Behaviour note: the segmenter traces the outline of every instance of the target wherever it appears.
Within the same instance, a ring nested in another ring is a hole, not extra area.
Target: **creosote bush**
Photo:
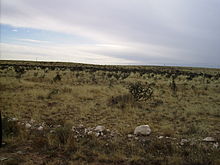
[[[129,91],[135,99],[137,101],[146,100],[151,98],[153,93],[153,90],[151,86],[146,83],[137,82],[135,83],[131,83],[128,88],[129,90]]]
[[[54,82],[61,81],[61,77],[58,73],[53,79]]]

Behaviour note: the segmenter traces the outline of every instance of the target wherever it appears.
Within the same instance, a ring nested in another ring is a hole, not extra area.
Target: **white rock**
[[[128,134],[128,138],[131,138],[135,135],[130,134]]]
[[[217,149],[219,147],[219,143],[217,142],[213,144],[213,148]]]
[[[95,133],[96,138],[97,137],[100,136],[100,135],[99,131],[98,133]]]
[[[150,135],[151,131],[150,127],[148,126],[150,125],[141,125],[137,127],[136,127],[134,131],[134,134],[137,135]]]
[[[165,137],[163,136],[159,136],[158,139],[163,139]]]
[[[84,128],[84,125],[83,124],[79,124],[78,128],[79,127],[80,128]]]
[[[107,132],[111,132],[110,129],[106,129]]]
[[[95,131],[99,132],[103,132],[105,129],[105,127],[103,126],[97,126],[95,129]]]
[[[215,142],[215,139],[212,137],[207,137],[203,139],[203,141],[208,142]]]
[[[42,131],[44,128],[41,126],[40,125],[37,129],[38,131]]]
[[[137,137],[135,137],[135,140],[139,140],[139,138]]]
[[[18,121],[18,119],[16,118],[12,118],[12,121]]]
[[[55,131],[54,130],[50,130],[50,133],[55,133]]]
[[[182,146],[190,141],[187,139],[181,139],[180,145],[182,145]]]
[[[30,127],[31,129],[31,125],[28,123],[26,123],[25,128],[29,129]]]
[[[21,154],[25,154],[21,151],[17,151],[16,153]]]
[[[93,133],[94,132],[90,131],[86,133],[89,135],[92,135]]]

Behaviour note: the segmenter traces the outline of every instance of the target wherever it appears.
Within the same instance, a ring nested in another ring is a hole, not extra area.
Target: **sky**
[[[115,65],[174,65],[181,66],[220,67],[220,0],[7,0],[0,0],[1,5],[0,22],[0,60],[22,60],[45,61],[57,61]]]

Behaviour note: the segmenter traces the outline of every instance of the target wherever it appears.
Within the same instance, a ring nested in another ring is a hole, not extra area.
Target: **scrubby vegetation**
[[[201,165],[205,164],[216,165],[220,163],[219,145],[220,127],[220,69],[145,66],[103,66],[65,63],[21,62],[15,61],[0,61],[0,107],[3,118],[3,140],[5,144],[0,150],[0,163],[7,164],[44,164],[53,165],[58,164],[70,165],[81,164],[123,164],[140,165],[144,164],[167,165]],[[133,136],[134,127],[147,123],[153,131],[149,136]],[[104,126],[105,130],[99,133],[95,128],[99,125]],[[203,141],[205,137],[211,137],[215,140]]]

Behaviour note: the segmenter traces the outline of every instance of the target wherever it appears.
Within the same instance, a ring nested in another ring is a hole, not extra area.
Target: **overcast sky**
[[[1,27],[1,55],[0,59],[27,60],[50,61],[61,61],[76,62],[98,64],[120,64],[153,65],[151,64],[164,65],[199,66],[216,67],[220,67],[220,0],[7,0],[1,0],[1,15],[0,19]]]

